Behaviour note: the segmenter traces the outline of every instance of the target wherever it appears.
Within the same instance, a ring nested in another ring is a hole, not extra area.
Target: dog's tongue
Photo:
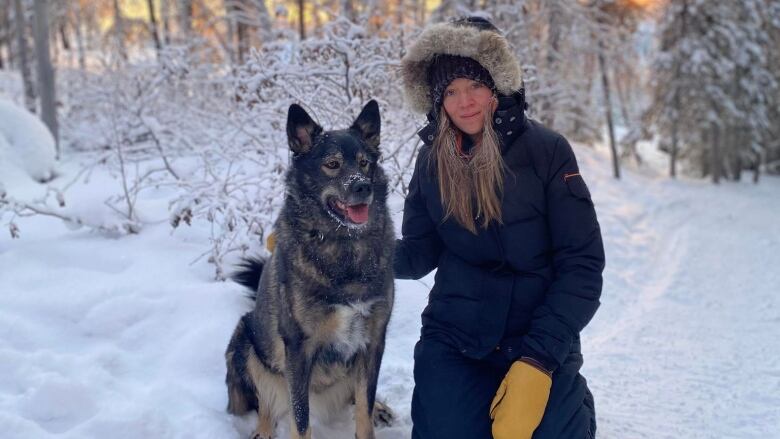
[[[357,224],[361,224],[365,223],[368,219],[368,213],[369,209],[367,204],[358,204],[360,205],[347,206],[347,215],[349,219],[353,222]]]

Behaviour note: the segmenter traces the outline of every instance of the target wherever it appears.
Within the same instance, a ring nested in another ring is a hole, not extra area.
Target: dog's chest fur
[[[346,359],[351,357],[360,350],[365,348],[369,341],[371,335],[367,325],[371,313],[371,309],[376,300],[369,301],[361,301],[340,305],[334,305],[331,320],[332,330],[330,334],[329,340],[330,347]]]
[[[334,283],[339,284],[354,282],[364,282],[378,272],[380,254],[375,251],[376,246],[383,241],[373,234],[367,234],[359,239],[327,241],[318,246],[308,247],[314,253],[309,255],[311,261],[325,278]]]

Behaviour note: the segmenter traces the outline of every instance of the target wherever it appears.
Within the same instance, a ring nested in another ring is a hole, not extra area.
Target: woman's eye
[[[455,93],[454,90],[447,90],[444,92],[444,96],[454,96]]]
[[[340,167],[340,163],[339,162],[334,160],[335,161],[332,161],[326,162],[325,166],[330,169],[337,169]]]
[[[485,85],[480,82],[473,82],[472,84],[472,88],[481,88]]]

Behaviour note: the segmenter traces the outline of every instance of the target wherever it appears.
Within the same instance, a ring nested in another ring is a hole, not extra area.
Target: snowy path
[[[749,183],[729,184],[717,189],[705,182],[653,182],[628,176],[625,189],[634,194],[633,203],[614,198],[601,205],[603,229],[610,230],[606,223],[618,222],[624,229],[622,234],[607,233],[607,269],[602,309],[585,333],[586,365],[584,373],[590,378],[597,398],[601,438],[759,438],[780,437],[780,268],[775,260],[780,252],[780,183],[776,179],[756,188]]]
[[[749,183],[726,184],[718,188],[701,181],[675,182],[629,172],[619,184],[609,178],[606,155],[580,147],[576,150],[597,205],[608,257],[601,308],[584,333],[585,373],[595,394],[599,421],[599,439],[661,438],[780,438],[780,272],[776,259],[780,251],[780,178],[769,178],[757,187]],[[212,269],[204,262],[188,265],[202,250],[209,231],[197,227],[181,229],[172,235],[166,223],[147,227],[142,234],[115,240],[80,231],[71,231],[51,219],[33,218],[19,221],[23,239],[11,240],[5,230],[0,230],[0,434],[3,438],[92,437],[133,438],[240,438],[250,432],[253,419],[238,419],[225,414],[223,350],[238,317],[248,306],[235,284],[211,282]],[[398,425],[378,431],[378,439],[409,438],[409,409],[412,385],[412,349],[419,333],[419,318],[432,278],[417,282],[400,280],[379,387],[380,396],[398,412]],[[341,439],[353,436],[349,413],[330,427],[315,423],[315,439]],[[77,195],[85,200],[102,199],[93,187]],[[148,214],[167,218],[164,201]],[[401,200],[395,199],[392,208],[399,213]]]

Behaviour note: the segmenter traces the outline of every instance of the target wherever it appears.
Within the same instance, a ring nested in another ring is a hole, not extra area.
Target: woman
[[[417,279],[438,268],[428,305],[423,312],[421,336],[414,350],[413,439],[522,439],[593,438],[596,429],[593,399],[579,370],[582,365],[579,334],[598,309],[604,263],[603,246],[593,204],[568,142],[560,135],[525,117],[521,70],[504,37],[491,23],[479,17],[429,26],[401,60],[405,94],[413,109],[428,115],[429,124],[418,133],[426,145],[420,150],[405,203],[402,232],[395,254],[394,268],[397,279]]]

